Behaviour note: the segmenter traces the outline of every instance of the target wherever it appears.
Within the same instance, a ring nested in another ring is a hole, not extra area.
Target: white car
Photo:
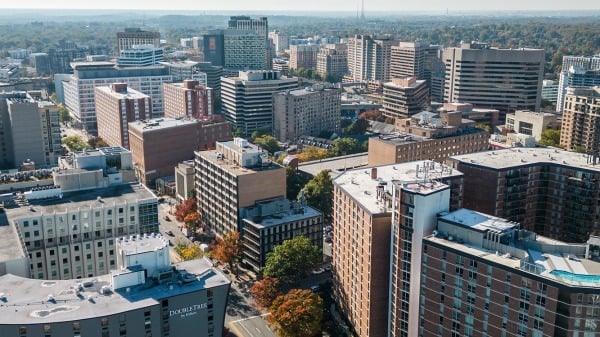
[[[326,271],[322,268],[320,268],[312,270],[312,274],[318,275],[316,274],[321,274]]]

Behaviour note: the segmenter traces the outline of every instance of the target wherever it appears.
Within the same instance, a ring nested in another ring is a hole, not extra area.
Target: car
[[[174,236],[174,234],[171,230],[167,230],[166,232],[165,230],[165,234],[169,235],[170,236]]]
[[[162,203],[166,200],[165,199],[164,197],[160,197],[159,199],[158,197],[158,202],[161,203]]]
[[[310,285],[310,290],[314,292],[318,291],[320,289],[319,285],[312,285],[311,287]]]
[[[315,275],[324,273],[326,271],[322,268],[319,268],[312,270],[312,274],[314,274]]]
[[[328,265],[324,267],[324,270],[327,271],[331,271],[331,265]]]
[[[164,219],[167,221],[171,221],[170,217],[169,216],[165,216]]]

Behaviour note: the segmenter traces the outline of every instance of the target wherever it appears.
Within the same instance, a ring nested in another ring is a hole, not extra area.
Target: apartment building
[[[600,177],[597,157],[550,148],[515,148],[503,150],[490,151],[454,156],[448,159],[449,164],[464,173],[464,207],[519,223],[522,228],[553,239],[571,243],[579,243],[586,242],[590,236],[599,234],[598,210],[596,206],[599,191],[596,183]]]
[[[185,80],[181,83],[164,83],[163,86],[164,107],[165,117],[170,117],[174,118],[187,116],[193,118],[203,120],[214,119],[221,116],[215,116],[214,105],[215,100],[212,88],[201,85],[197,80]]]
[[[348,46],[344,43],[337,43],[335,44],[327,44],[318,51],[317,56],[316,71],[321,74],[324,74],[330,77],[330,80],[339,81],[348,71]]]
[[[278,53],[282,52],[285,50],[289,48],[289,38],[286,34],[281,32],[277,30],[268,33],[268,38],[272,40],[275,46],[275,52]]]
[[[396,119],[406,118],[422,111],[429,105],[429,95],[426,80],[419,80],[415,77],[406,77],[404,78],[394,78],[389,82],[383,83],[383,114],[384,116]]]
[[[589,86],[600,86],[600,54],[589,57],[590,56],[563,56],[562,68],[561,71],[557,90],[556,109],[557,112],[562,112],[563,110],[568,87]]]
[[[348,70],[349,74],[348,79],[355,82],[379,81],[380,82],[389,81],[390,77],[389,71],[390,69],[391,47],[398,42],[386,37],[378,37],[370,35],[356,35],[352,38],[349,38],[347,43],[348,53]]]
[[[195,164],[196,176],[195,180],[196,196],[198,200],[198,208],[205,223],[220,236],[230,231],[235,230],[242,232],[241,224],[240,209],[252,206],[257,202],[286,196],[286,169],[270,161],[267,154],[260,147],[251,144],[241,138],[235,138],[231,142],[217,142],[216,150],[202,151],[195,152]]]
[[[307,69],[316,70],[317,62],[317,55],[320,49],[320,45],[294,45],[290,46],[289,57],[289,69],[297,69],[302,68]]]
[[[98,125],[98,136],[105,140],[109,146],[120,146],[129,149],[129,142],[128,123],[138,120],[148,119],[152,118],[152,108],[150,96],[141,93],[128,87],[126,83],[114,83],[109,86],[102,86],[94,88],[95,98],[96,116]]]
[[[226,30],[225,41],[225,56],[227,61],[227,31],[244,31],[253,32],[262,39],[262,43],[258,51],[262,53],[263,57],[262,67],[233,68],[237,70],[266,70],[270,69],[272,61],[271,57],[272,51],[272,45],[269,41],[268,36],[268,21],[267,17],[252,18],[248,16],[231,16],[228,22],[228,29]],[[225,68],[229,68],[226,61]]]
[[[323,131],[331,131],[339,134],[340,130],[341,106],[341,89],[332,87],[326,87],[322,85],[315,85],[304,89],[290,90],[273,94],[273,134],[279,141],[286,142],[295,142],[302,136],[317,136]]]
[[[579,87],[567,88],[564,102],[563,115],[561,127],[561,133],[560,144],[563,148],[574,151],[582,151],[598,156],[600,149],[600,86],[594,87]]]
[[[120,55],[121,51],[126,50],[132,49],[134,45],[151,45],[157,48],[160,46],[160,33],[158,32],[145,31],[139,28],[125,28],[124,32],[117,32],[118,54]]]
[[[390,78],[397,78],[414,77],[419,80],[425,80],[431,97],[434,101],[441,102],[443,97],[444,64],[441,58],[442,51],[442,47],[438,45],[432,45],[426,41],[416,41],[414,42],[401,42],[396,46],[391,46],[390,61]]]
[[[133,45],[131,49],[123,50],[120,51],[120,55],[117,60],[117,65],[120,67],[138,67],[151,66],[159,64],[164,58],[164,53],[162,48],[158,48],[151,45],[146,44],[144,45]]]
[[[167,118],[153,119],[129,123],[129,138],[135,171],[141,182],[152,186],[157,178],[168,176],[173,176],[175,167],[182,161],[194,159],[194,151],[214,149],[218,141],[227,141],[232,139],[231,128],[230,124],[222,121],[206,120],[200,120],[187,118]]]

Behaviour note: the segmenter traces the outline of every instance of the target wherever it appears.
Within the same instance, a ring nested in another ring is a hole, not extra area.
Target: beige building
[[[105,140],[111,146],[120,146],[129,149],[129,145],[128,123],[138,120],[150,119],[152,115],[151,97],[128,87],[126,83],[114,83],[109,86],[101,86],[95,88],[95,95],[96,115],[98,126],[98,136]]]
[[[175,168],[175,186],[176,198],[179,200],[184,200],[189,198],[194,192],[194,160],[190,160],[179,163]]]
[[[560,146],[570,150],[583,150],[587,153],[593,153],[597,155],[600,147],[600,86],[594,87],[578,87],[568,88],[565,98],[561,131]]]
[[[270,161],[267,154],[260,148],[241,138],[236,138],[232,141],[216,143],[216,150],[195,152],[195,162],[196,178],[195,182],[198,205],[203,221],[208,225],[220,236],[232,230],[241,231],[240,219],[240,208],[249,207],[260,201],[282,197],[286,196],[286,171],[284,167]]]
[[[391,47],[398,43],[388,37],[380,38],[370,35],[355,35],[353,38],[349,38],[347,43],[348,55],[348,80],[356,82],[367,82],[374,81],[383,82],[390,80],[389,68],[391,53]]]
[[[164,111],[164,116],[173,118],[180,117],[189,117],[202,120],[215,119],[214,106],[214,96],[212,88],[202,85],[196,80],[185,80],[181,83],[163,83]]]
[[[419,80],[415,77],[407,77],[403,78],[394,78],[389,82],[384,83],[383,88],[383,112],[384,116],[396,119],[408,117],[424,110],[429,105],[429,97],[427,85],[425,80]]]
[[[339,81],[348,71],[348,46],[344,43],[338,44],[327,44],[318,51],[316,69],[318,73],[325,74],[335,81]]]
[[[297,69],[301,68],[315,70],[317,63],[317,55],[320,49],[320,45],[294,45],[290,46],[289,59],[289,69]]]
[[[508,114],[506,117],[506,129],[511,130],[517,133],[534,137],[536,141],[540,141],[542,132],[548,129],[556,129],[560,126],[557,121],[557,115],[551,113],[539,112],[535,112],[527,110],[518,110],[513,114]]]
[[[117,32],[118,46],[118,55],[123,50],[127,50],[132,49],[134,45],[152,45],[158,48],[160,45],[160,33],[158,32],[145,31],[138,28],[125,28],[125,32]]]

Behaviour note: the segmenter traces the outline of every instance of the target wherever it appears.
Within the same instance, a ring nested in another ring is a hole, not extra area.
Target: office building
[[[275,71],[240,71],[238,77],[223,77],[221,80],[221,92],[222,111],[228,121],[232,123],[233,127],[240,129],[244,134],[248,135],[257,130],[271,132],[273,125],[273,94],[287,90],[295,89],[299,86],[297,77],[289,77],[280,76],[280,73]]]
[[[369,138],[368,161],[370,166],[397,163],[401,163],[428,159],[441,162],[454,155],[464,153],[472,153],[486,150],[490,147],[488,143],[489,133],[473,126],[475,122],[463,119],[461,111],[442,111],[438,113],[424,111],[409,118],[398,120],[396,124],[396,132]]]
[[[550,239],[522,229],[515,222],[463,209],[438,216],[436,230],[424,238],[422,245],[421,272],[420,295],[420,312],[414,311],[410,315],[415,318],[408,323],[419,327],[412,330],[415,336],[593,336],[600,334],[600,327],[594,323],[600,310],[599,287],[598,281],[600,266],[598,260],[599,242],[597,237],[584,244],[570,244]]]
[[[180,82],[186,80],[194,80],[198,81],[202,85],[207,85],[208,77],[206,73],[201,70],[200,62],[197,62],[189,60],[182,61],[177,61],[159,62],[159,64],[168,68],[169,73],[172,77],[174,82]]]
[[[263,268],[266,262],[268,254],[277,246],[288,240],[298,236],[303,236],[309,239],[313,245],[322,249],[323,241],[323,214],[317,210],[302,203],[288,200],[284,198],[258,202],[254,205],[241,210],[242,216],[241,224],[243,231],[243,261],[248,264],[257,272]]]
[[[568,87],[587,86],[600,86],[600,55],[595,55],[591,57],[579,56],[563,56],[562,71],[561,70],[557,93],[556,112],[562,112],[563,110]]]
[[[213,66],[218,66],[222,67],[225,63],[224,50],[224,34],[222,30],[215,30],[203,35],[203,54],[205,62],[209,62]]]
[[[111,146],[120,146],[129,149],[129,144],[128,123],[138,120],[148,119],[152,118],[152,111],[151,98],[147,95],[141,93],[128,87],[126,83],[114,83],[109,86],[101,86],[95,88],[95,101],[98,129],[98,136],[105,141]]]
[[[338,43],[336,44],[328,44],[320,49],[317,55],[316,72],[330,78],[324,78],[327,80],[340,81],[347,72],[348,70],[348,51],[347,44]]]
[[[432,45],[426,41],[417,41],[415,42],[400,42],[399,45],[391,47],[390,60],[390,78],[397,78],[414,77],[418,80],[425,80],[431,96],[435,97],[435,101],[442,102],[436,94],[440,80],[443,80],[443,75],[444,65],[441,58],[442,50],[441,46],[437,45]]]
[[[14,169],[26,161],[33,162],[39,167],[55,166],[59,157],[62,153],[58,107],[52,103],[41,98],[40,92],[32,91],[28,92],[0,92],[0,145],[0,169]]]
[[[197,81],[193,80],[185,80],[181,83],[163,83],[164,111],[165,117],[189,117],[202,120],[217,119],[222,116],[215,116],[214,105],[215,100],[212,89],[201,84]]]
[[[525,110],[539,111],[541,100],[541,91],[545,58],[544,50],[538,49],[502,49],[492,48],[486,43],[471,42],[473,43],[463,43],[460,48],[445,48],[443,57],[446,67],[444,102],[466,102],[482,108],[492,108],[500,111],[500,118],[503,122],[506,114],[520,109]]]
[[[153,234],[115,238],[114,252],[118,252],[116,269],[97,276],[78,280],[52,280],[44,281],[27,279],[13,275],[0,276],[0,290],[4,304],[0,308],[0,328],[4,336],[30,336],[34,337],[75,336],[97,337],[106,336],[185,336],[198,335],[210,337],[222,337],[230,281],[205,258],[181,263],[175,266],[170,264],[168,239]]]
[[[394,78],[389,82],[384,83],[383,88],[383,114],[384,116],[396,119],[406,118],[422,111],[429,105],[429,98],[427,84],[425,80],[418,80],[414,77],[406,77],[404,78]]]
[[[273,60],[272,69],[273,71],[277,71],[282,75],[287,76],[289,73],[289,61],[284,60],[280,59],[275,59]]]
[[[218,66],[212,65],[208,62],[199,62],[197,66],[200,71],[206,74],[206,86],[210,87],[213,91],[215,97],[220,99],[221,95],[221,78],[223,75],[223,68]]]
[[[596,156],[600,154],[600,86],[594,87],[576,87],[568,88],[566,93],[562,119],[560,144],[563,148],[574,151],[583,151]]]
[[[542,87],[542,99],[543,99],[547,100],[555,105],[557,104],[559,83],[557,81],[551,80],[543,80]]]
[[[163,61],[163,49],[155,47],[152,45],[133,45],[131,49],[121,50],[120,55],[117,60],[117,66],[122,67],[138,67],[151,66],[156,65]]]
[[[320,45],[295,45],[290,47],[289,55],[289,69],[297,69],[301,68],[306,69],[316,70],[317,60],[317,55],[320,49]]]
[[[177,200],[182,201],[190,198],[195,193],[194,188],[194,179],[195,175],[194,166],[194,160],[189,160],[179,163],[175,168],[175,196]]]
[[[557,120],[557,115],[552,113],[536,112],[525,110],[518,110],[513,114],[506,115],[506,120],[505,129],[513,132],[533,137],[538,142],[540,141],[542,132],[548,129],[558,129],[560,125]]]
[[[156,48],[160,47],[160,33],[158,32],[145,31],[138,28],[125,28],[125,32],[117,32],[118,55],[120,55],[122,50],[128,50],[132,49],[134,45],[151,45]]]
[[[235,138],[231,142],[217,142],[216,150],[206,151],[199,151],[195,153],[196,187],[196,196],[203,221],[220,236],[234,230],[242,232],[241,224],[240,209],[252,206],[258,201],[286,197],[286,171],[284,167],[270,161],[264,150],[257,146],[250,144],[242,138]]]
[[[220,122],[208,120],[204,121],[186,117],[166,118],[154,119],[129,123],[129,138],[135,172],[141,182],[150,186],[154,184],[156,179],[167,176],[173,176],[174,168],[180,162],[193,159],[195,151],[214,149],[217,142],[231,140],[231,126],[226,122]]]
[[[462,117],[473,121],[477,124],[482,124],[490,126],[492,129],[499,125],[499,111],[495,109],[475,108],[472,104],[468,103],[454,102],[449,103],[443,103],[443,105],[436,110],[439,112],[444,111],[458,111],[462,113]]]
[[[405,252],[404,257],[417,256],[415,251],[420,250],[419,237],[425,234],[422,225],[437,211],[460,208],[462,174],[444,165],[428,161],[421,161],[345,171],[334,180],[332,273],[333,281],[333,294],[337,309],[349,322],[355,335],[360,337],[388,335],[390,306],[391,297],[390,292],[392,246]],[[400,212],[405,215],[401,223],[407,231],[410,226],[415,232],[412,242],[398,230],[398,226],[392,225],[392,219],[398,219]],[[418,275],[408,275],[412,268],[406,266],[405,278],[410,279]],[[398,247],[401,239],[407,241],[407,245]],[[401,210],[393,205],[400,205],[399,201],[403,201]],[[409,223],[407,215],[414,216]],[[393,285],[402,286],[392,279]],[[419,303],[418,297],[413,305]]]
[[[228,50],[227,41],[227,31],[233,31],[233,30],[254,32],[254,33],[262,38],[263,42],[259,50],[263,55],[263,67],[257,68],[251,66],[247,68],[232,68],[237,70],[269,70],[272,62],[272,43],[269,42],[268,35],[268,21],[267,17],[252,18],[248,16],[231,16],[228,22],[228,28],[225,35],[225,56],[227,62],[227,57]],[[227,66],[227,63],[223,66],[226,68],[231,68]],[[243,42],[243,40],[237,42]]]
[[[320,85],[312,85],[314,86],[302,89],[288,90],[284,92],[280,92],[273,95],[273,136],[282,142],[295,142],[302,136],[318,136],[323,131],[330,131],[339,134],[340,130],[341,108],[341,89]]]
[[[289,48],[289,39],[287,35],[277,30],[268,33],[268,38],[272,40],[275,47],[274,50],[277,54],[278,53],[282,52]]]
[[[373,81],[382,82],[389,81],[390,77],[389,71],[390,69],[391,47],[398,43],[387,37],[380,38],[370,35],[356,35],[352,38],[349,38],[347,43],[348,57],[348,70],[349,74],[348,79],[354,82],[366,82]]]
[[[258,70],[267,69],[266,56],[266,40],[264,36],[258,34],[253,30],[227,29],[223,31],[224,37],[224,60],[223,67],[231,72],[236,72],[242,70]]]
[[[464,174],[464,207],[520,223],[522,228],[550,238],[572,243],[586,242],[590,235],[599,235],[598,210],[596,206],[599,191],[596,182],[600,177],[600,171],[597,165],[597,158],[583,154],[548,148],[514,148],[461,155],[450,157],[447,162]]]
[[[163,83],[172,81],[172,77],[166,67],[160,66],[144,67],[116,68],[114,64],[109,62],[77,62],[72,64],[74,75],[61,77],[61,85],[56,88],[62,87],[65,106],[69,111],[75,122],[80,124],[88,134],[97,134],[97,123],[95,105],[94,87],[105,86],[115,83],[125,83],[131,88],[149,96],[151,100],[153,117],[159,117],[163,115],[163,106],[162,87]]]

